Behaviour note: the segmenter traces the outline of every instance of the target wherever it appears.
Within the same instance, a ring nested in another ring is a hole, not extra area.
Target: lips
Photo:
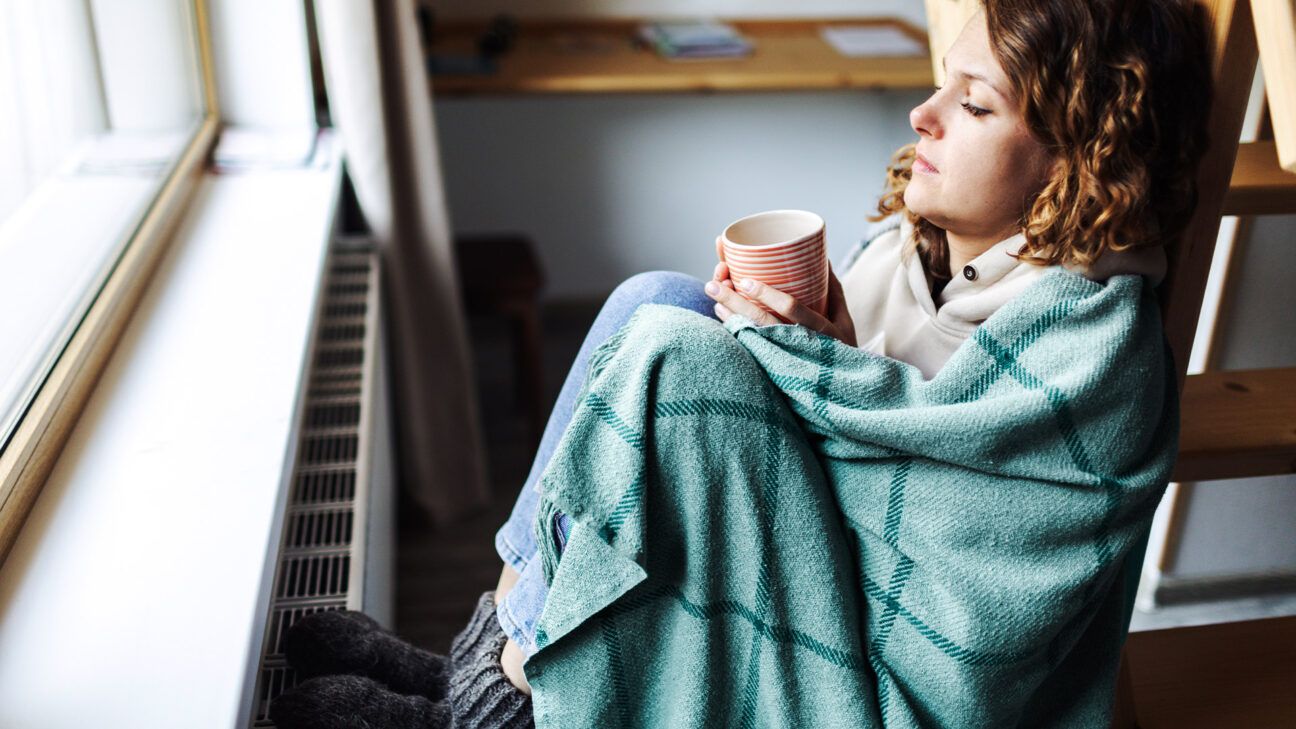
[[[916,171],[929,174],[938,174],[939,172],[938,168],[932,164],[921,154],[916,154],[913,166]]]

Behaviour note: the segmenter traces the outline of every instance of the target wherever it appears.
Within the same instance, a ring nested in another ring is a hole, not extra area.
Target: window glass
[[[0,443],[2,447],[103,284],[196,131],[204,113],[194,6],[174,0],[0,0]]]

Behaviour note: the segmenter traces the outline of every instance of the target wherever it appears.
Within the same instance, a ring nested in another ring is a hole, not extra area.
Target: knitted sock
[[[327,611],[308,615],[294,622],[285,637],[285,652],[288,661],[302,678],[339,674],[349,674],[373,678],[397,693],[421,696],[436,701],[446,697],[449,666],[449,658],[416,647],[385,630],[375,621],[362,613],[351,611]]]
[[[392,691],[371,679],[352,675],[335,675],[311,679],[283,693],[270,704],[270,717],[279,729],[354,729],[358,727],[382,727],[386,729],[450,729],[453,721],[448,700],[435,702],[422,696],[409,696]]]
[[[450,702],[453,707],[454,729],[518,729],[534,727],[531,698],[515,687],[504,673],[500,659],[507,637],[499,624],[492,592],[486,592],[481,596],[467,626],[453,641],[450,655],[453,667],[449,683]]]

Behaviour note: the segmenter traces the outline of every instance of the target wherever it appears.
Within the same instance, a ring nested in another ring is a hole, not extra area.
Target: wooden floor
[[[533,457],[521,415],[514,407],[507,332],[499,322],[475,321],[471,323],[495,500],[489,509],[447,529],[434,530],[413,516],[417,510],[403,507],[398,546],[397,630],[404,638],[439,652],[446,652],[454,635],[461,629],[479,594],[494,587],[501,565],[492,545],[494,533],[506,518]],[[1145,729],[1296,729],[1296,621],[1296,617],[1134,633],[1127,644],[1139,723]],[[589,307],[566,307],[545,311],[546,404],[552,402],[596,309]]]

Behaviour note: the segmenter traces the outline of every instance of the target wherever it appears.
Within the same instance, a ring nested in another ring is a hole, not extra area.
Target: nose
[[[939,138],[942,132],[941,125],[933,101],[937,96],[934,95],[910,111],[909,117],[912,129],[922,137]]]

